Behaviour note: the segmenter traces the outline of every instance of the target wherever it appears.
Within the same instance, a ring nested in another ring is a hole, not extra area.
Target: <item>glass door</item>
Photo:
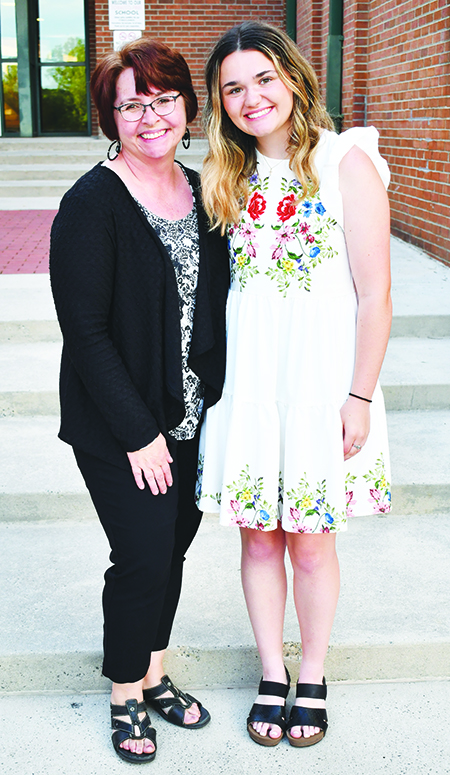
[[[87,134],[89,130],[88,101],[88,72],[86,52],[86,16],[84,0],[37,0],[37,68],[36,72],[37,80],[38,134]]]
[[[1,74],[1,134],[12,136],[20,134],[19,100],[17,48],[16,15],[15,0],[0,0],[0,52]]]

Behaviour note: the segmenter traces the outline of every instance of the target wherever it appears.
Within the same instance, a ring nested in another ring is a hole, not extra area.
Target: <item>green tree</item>
[[[5,123],[7,131],[19,131],[19,106],[18,83],[18,69],[17,64],[8,64],[3,71],[3,98]]]
[[[59,92],[65,92],[71,95],[70,99],[65,100],[66,119],[69,119],[70,129],[74,131],[82,131],[86,129],[87,125],[86,71],[84,66],[69,65],[52,68],[50,72]],[[81,39],[70,38],[61,46],[55,47],[52,52],[52,58],[57,60],[64,61],[66,57],[75,62],[85,62],[85,45]]]

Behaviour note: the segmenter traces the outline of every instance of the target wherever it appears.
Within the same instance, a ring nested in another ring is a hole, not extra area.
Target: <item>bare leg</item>
[[[321,684],[324,673],[324,663],[337,604],[340,585],[339,567],[335,544],[336,535],[330,533],[318,534],[296,534],[288,533],[287,544],[294,572],[294,597],[300,628],[302,647],[302,660],[299,678],[299,683],[308,683]],[[293,727],[290,734],[294,737],[308,737],[320,731],[314,727]],[[295,704],[304,707],[324,707],[324,701],[298,697]]]
[[[126,700],[130,699],[134,699],[139,703],[143,701],[143,680],[136,682],[123,684],[113,683],[112,688],[111,703],[117,705],[124,705]],[[140,740],[134,740],[128,739],[123,742],[120,747],[131,752],[138,754],[150,754],[156,749],[152,741],[148,739]],[[129,724],[131,719],[127,716],[118,716],[117,718],[123,720]],[[140,713],[138,717],[142,720],[144,713]]]
[[[286,575],[284,559],[286,545],[284,532],[279,525],[275,531],[265,532],[241,527],[242,556],[241,571],[243,588],[249,615],[262,663],[264,680],[285,683],[286,677],[283,659],[283,629],[287,589]],[[282,734],[280,726],[254,722],[253,726],[259,734],[277,738]],[[263,704],[280,705],[280,697],[257,696],[256,702]]]
[[[161,683],[161,679],[165,673],[163,662],[165,650],[152,652],[150,665],[147,673],[143,680],[143,689],[153,688]],[[197,722],[200,717],[200,711],[197,705],[193,703],[192,707],[185,711],[184,720],[185,724],[192,724]],[[160,695],[161,698],[174,696],[168,691]]]

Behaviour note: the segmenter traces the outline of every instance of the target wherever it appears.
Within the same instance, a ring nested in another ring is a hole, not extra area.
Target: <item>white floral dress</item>
[[[343,209],[337,169],[342,158],[354,144],[362,148],[372,160],[387,188],[389,180],[389,168],[378,152],[378,134],[375,128],[353,128],[340,135],[324,130],[316,152],[315,163],[320,178],[320,192],[297,203],[301,188],[286,161],[276,163],[258,154],[257,172],[249,179],[249,200],[239,223],[228,230],[232,280],[227,306],[227,370],[222,400],[208,410],[201,434],[197,502],[204,512],[220,512],[220,523],[264,530],[275,530],[279,518],[285,532],[314,533],[346,530],[348,516],[390,511],[389,459],[384,402],[379,384],[376,388],[371,406],[371,431],[362,452],[344,462],[340,410],[351,388],[355,354],[357,299],[349,265],[343,229]]]

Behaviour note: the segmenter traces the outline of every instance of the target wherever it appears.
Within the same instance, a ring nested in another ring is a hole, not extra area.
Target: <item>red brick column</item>
[[[368,120],[380,129],[382,151],[390,164],[392,175],[390,191],[393,233],[415,244],[446,263],[450,263],[450,155],[449,122],[450,118],[448,72],[450,57],[450,42],[448,33],[450,10],[447,0],[420,3],[415,0],[372,0],[369,23]]]

